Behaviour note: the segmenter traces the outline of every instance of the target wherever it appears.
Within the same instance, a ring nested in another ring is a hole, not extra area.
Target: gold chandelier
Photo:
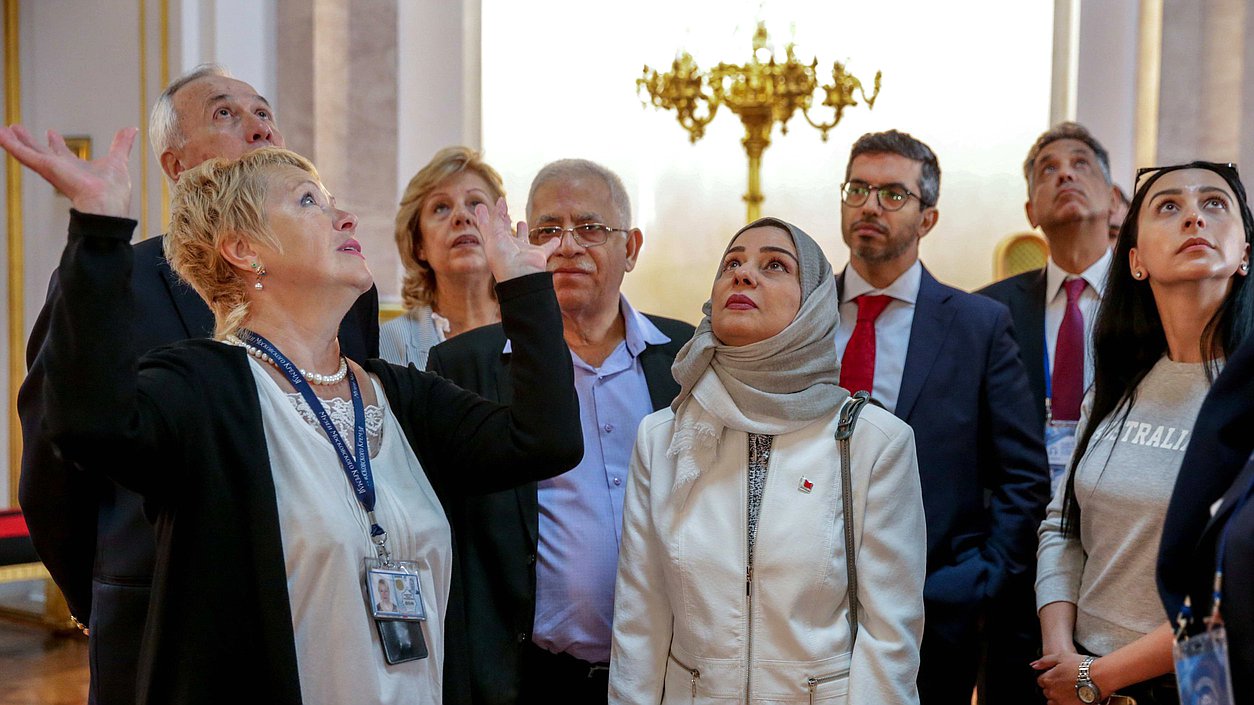
[[[670,72],[662,73],[645,66],[642,77],[636,80],[638,91],[646,90],[654,107],[675,111],[678,122],[689,132],[691,143],[699,140],[722,104],[739,116],[745,128],[745,136],[742,142],[748,157],[748,191],[742,198],[746,202],[748,222],[758,218],[763,197],[760,187],[760,169],[762,153],[770,144],[770,136],[775,123],[779,121],[783,135],[788,133],[788,122],[798,108],[808,123],[820,131],[823,141],[827,140],[828,132],[839,123],[846,108],[858,105],[853,93],[856,89],[870,110],[880,90],[881,72],[875,74],[873,95],[867,96],[859,79],[848,73],[840,62],[833,62],[831,83],[820,86],[824,96],[821,105],[835,110],[831,122],[815,122],[809,114],[819,83],[816,58],[808,65],[796,60],[793,43],[787,44],[785,61],[777,63],[773,50],[767,48],[768,35],[764,23],[759,21],[753,37],[753,53],[748,63],[741,65],[721,63],[703,74],[691,55],[685,51],[675,59]]]

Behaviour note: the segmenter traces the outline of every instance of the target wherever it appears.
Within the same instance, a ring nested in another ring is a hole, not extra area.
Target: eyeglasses
[[[913,193],[899,184],[881,185],[873,185],[858,181],[845,182],[841,187],[842,202],[851,207],[860,207],[867,202],[872,192],[876,194],[878,204],[884,211],[897,211],[903,208],[910,197],[917,198],[922,206],[926,206],[921,197]]]
[[[1142,177],[1148,174],[1156,174],[1154,178],[1173,171],[1187,169],[1207,169],[1229,178],[1232,182],[1240,183],[1240,177],[1235,163],[1222,163],[1203,161],[1194,161],[1188,163],[1164,166],[1137,168],[1134,184],[1134,192],[1140,188]]]
[[[616,228],[600,223],[586,223],[567,228],[556,226],[542,226],[529,230],[529,240],[536,245],[541,245],[555,239],[560,239],[564,234],[569,232],[577,244],[583,247],[592,247],[602,245],[607,241],[612,232],[630,232],[626,229]]]

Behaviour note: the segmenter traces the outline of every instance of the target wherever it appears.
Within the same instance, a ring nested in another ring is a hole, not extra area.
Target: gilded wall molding
[[[6,156],[6,185],[8,238],[7,245],[8,263],[7,270],[9,355],[8,366],[9,500],[11,505],[17,505],[18,485],[22,450],[20,421],[16,412],[17,393],[25,374],[24,344],[25,338],[24,313],[24,252],[22,203],[21,166],[12,156]],[[5,123],[10,125],[21,122],[21,111],[19,33],[19,0],[4,0],[4,65],[5,87]]]

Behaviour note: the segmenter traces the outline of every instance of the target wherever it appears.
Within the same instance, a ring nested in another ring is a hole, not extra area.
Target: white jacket
[[[667,456],[675,415],[668,408],[646,417],[640,426],[624,508],[624,524],[616,586],[609,696],[610,703],[822,703],[864,705],[918,703],[916,681],[923,624],[923,590],[926,562],[925,521],[912,431],[908,425],[878,407],[868,406],[861,412],[851,444],[855,539],[860,604],[858,637],[851,653],[839,454],[834,436],[838,414],[774,439],[759,518],[751,581],[747,579],[748,434],[727,428],[723,433],[714,467],[704,468],[697,480],[674,493],[675,459]],[[814,484],[808,493],[801,490],[804,478]]]

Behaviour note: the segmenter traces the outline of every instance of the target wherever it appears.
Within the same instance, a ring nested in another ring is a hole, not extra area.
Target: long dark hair
[[[1087,424],[1077,441],[1065,490],[1062,524],[1064,535],[1079,536],[1080,510],[1074,487],[1075,470],[1088,450],[1093,437],[1104,421],[1121,411],[1125,419],[1135,401],[1138,385],[1167,351],[1166,337],[1149,282],[1133,278],[1128,264],[1130,249],[1137,245],[1139,212],[1152,185],[1167,172],[1185,169],[1205,169],[1220,175],[1234,192],[1242,220],[1246,245],[1254,244],[1254,224],[1244,188],[1234,166],[1200,161],[1157,169],[1136,191],[1118,235],[1104,292],[1093,330],[1094,376],[1094,397]],[[1247,276],[1234,276],[1228,295],[1207,323],[1199,343],[1208,379],[1213,381],[1221,362],[1233,353],[1254,327],[1254,286],[1249,285]]]

